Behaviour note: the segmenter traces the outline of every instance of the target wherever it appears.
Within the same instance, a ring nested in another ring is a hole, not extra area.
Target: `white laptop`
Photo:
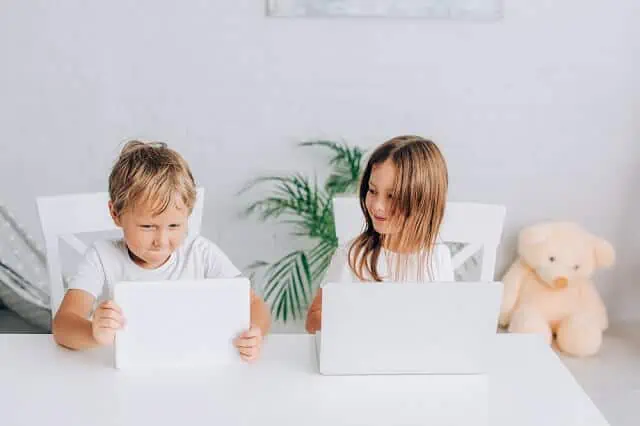
[[[247,278],[219,279],[135,282],[119,282],[114,289],[114,300],[121,308],[126,320],[124,329],[117,332],[115,343],[115,367],[119,369],[180,368],[198,368],[242,363],[232,340],[250,326],[250,284]]]
[[[316,334],[316,347],[320,373],[327,375],[409,374],[485,374],[487,370],[497,332],[503,286],[501,282],[448,282],[416,283],[386,283],[328,283],[323,289],[321,331]]]

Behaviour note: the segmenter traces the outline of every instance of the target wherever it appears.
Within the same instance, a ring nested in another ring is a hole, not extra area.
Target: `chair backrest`
[[[107,207],[109,196],[105,191],[100,193],[92,193],[37,197],[36,201],[42,230],[45,242],[45,248],[51,300],[51,312],[54,317],[64,296],[65,288],[62,273],[62,265],[59,241],[63,241],[80,254],[84,254],[88,246],[74,234],[114,231],[118,229],[111,217]],[[189,221],[189,235],[195,234],[200,232],[202,222],[204,199],[204,188],[198,188],[196,203]]]
[[[440,239],[446,243],[459,243],[464,244],[463,248],[455,253],[452,260],[454,270],[460,267],[477,253],[482,250],[482,262],[479,279],[486,282],[494,280],[497,250],[501,240],[506,210],[505,206],[462,202],[448,202],[446,206],[445,215],[440,231]],[[347,243],[359,234],[364,226],[364,218],[360,207],[359,200],[356,196],[336,196],[333,200],[333,208],[336,233],[340,245]]]

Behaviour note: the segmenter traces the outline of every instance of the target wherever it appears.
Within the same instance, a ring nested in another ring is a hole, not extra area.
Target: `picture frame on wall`
[[[498,20],[502,18],[503,12],[503,0],[267,0],[267,15],[273,17],[325,18],[332,17],[363,17],[386,18],[414,18],[437,19],[474,20]]]

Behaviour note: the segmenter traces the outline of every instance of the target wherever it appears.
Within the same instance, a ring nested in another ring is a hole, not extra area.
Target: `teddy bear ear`
[[[543,242],[549,237],[550,233],[550,225],[546,223],[542,223],[540,224],[532,225],[524,228],[520,231],[518,239],[518,247],[523,248],[532,245],[538,244]]]
[[[594,249],[594,255],[596,264],[598,267],[607,268],[613,265],[615,261],[615,251],[612,245],[607,241],[597,237],[593,237],[595,238]]]

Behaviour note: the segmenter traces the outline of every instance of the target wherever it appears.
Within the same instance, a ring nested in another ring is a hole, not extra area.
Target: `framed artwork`
[[[502,0],[267,0],[267,15],[275,17],[368,17],[450,19],[473,20],[499,20],[502,16]]]

